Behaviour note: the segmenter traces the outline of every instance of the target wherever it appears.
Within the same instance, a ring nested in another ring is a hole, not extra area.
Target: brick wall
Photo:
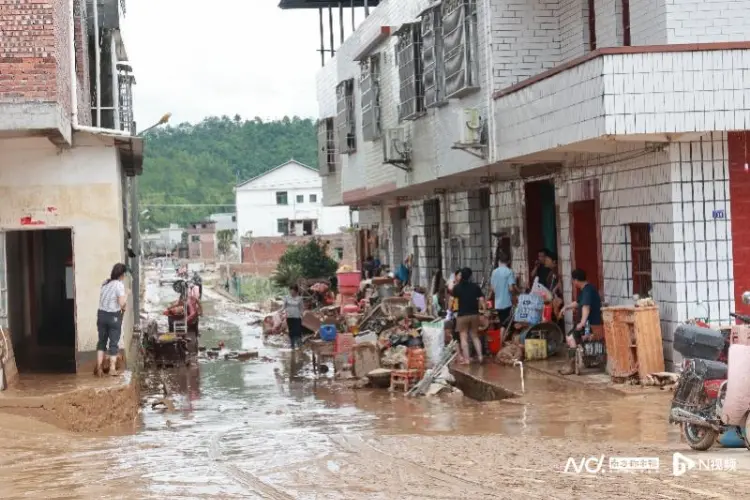
[[[289,246],[303,244],[309,241],[313,237],[293,237],[262,237],[252,238],[248,243],[243,243],[242,252],[243,256],[241,265],[233,265],[233,270],[241,274],[263,276],[268,277],[272,275],[276,268],[281,257]],[[343,265],[355,265],[356,259],[356,233],[335,235],[324,235],[317,237],[323,240],[330,241],[329,250],[329,256]],[[336,248],[343,248],[343,259],[338,259]]]
[[[1,0],[0,5],[0,32],[4,41],[0,46],[0,102],[5,101],[17,102],[22,100],[56,102],[58,95],[58,79],[65,80],[64,68],[58,77],[59,60],[65,61],[64,57],[61,53],[68,45],[60,46],[60,31],[67,32],[63,27],[62,31],[54,21],[64,13],[61,5],[66,2],[59,0],[43,3],[26,0]]]
[[[672,0],[664,2],[666,10],[666,31],[669,43],[691,43],[733,41],[745,41],[750,39],[750,5],[745,0]]]
[[[20,104],[31,103],[55,104],[59,106],[55,120],[61,124],[69,123],[72,106],[70,74],[71,65],[76,63],[71,60],[69,35],[71,15],[69,0],[0,0],[0,54],[0,103]],[[85,22],[85,0],[77,0],[75,11],[79,20],[74,27],[79,63],[78,71],[80,84],[78,88],[79,115],[85,124],[89,113],[88,66],[85,44],[86,35]],[[15,112],[28,113],[26,109],[16,107]]]

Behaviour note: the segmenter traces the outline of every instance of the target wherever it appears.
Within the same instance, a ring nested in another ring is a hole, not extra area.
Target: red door
[[[579,268],[586,273],[587,281],[596,286],[601,294],[600,254],[599,233],[597,213],[597,205],[594,199],[570,203],[571,228],[572,264],[574,269]],[[577,291],[574,291],[574,299],[577,298]]]
[[[746,314],[750,313],[750,306],[744,305],[741,300],[743,292],[750,289],[750,131],[728,133],[728,149],[731,232],[732,242],[735,310]]]

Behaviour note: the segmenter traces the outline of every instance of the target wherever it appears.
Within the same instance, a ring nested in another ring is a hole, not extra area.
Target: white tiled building
[[[660,307],[666,359],[677,359],[670,346],[675,325],[691,317],[707,317],[714,323],[727,323],[741,293],[750,283],[750,217],[745,222],[745,188],[750,183],[750,75],[750,9],[749,2],[706,0],[529,0],[384,0],[342,45],[318,75],[320,160],[325,205],[347,204],[360,209],[360,225],[377,236],[380,259],[394,264],[411,253],[416,259],[418,283],[427,285],[435,271],[466,264],[487,276],[498,240],[512,255],[512,266],[527,281],[530,262],[542,246],[558,252],[567,300],[571,298],[570,271],[581,266],[609,304],[627,303],[634,294],[651,288]]]

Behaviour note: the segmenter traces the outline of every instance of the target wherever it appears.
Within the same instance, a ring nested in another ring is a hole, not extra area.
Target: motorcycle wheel
[[[689,446],[694,450],[699,451],[704,451],[709,449],[714,443],[718,436],[718,434],[715,430],[690,424],[682,424],[682,433]]]

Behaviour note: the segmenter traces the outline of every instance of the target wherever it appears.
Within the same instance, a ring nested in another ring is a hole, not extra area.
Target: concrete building
[[[159,232],[161,243],[167,251],[172,252],[182,241],[182,235],[186,231],[177,224],[170,224],[168,228],[163,228],[159,229]]]
[[[208,217],[209,220],[216,223],[216,231],[237,231],[237,217],[236,213],[219,213],[217,214],[213,214]]]
[[[558,251],[566,301],[572,300],[571,269],[583,268],[609,304],[629,303],[633,294],[651,292],[660,306],[665,359],[679,361],[671,346],[675,325],[692,317],[706,317],[714,324],[729,322],[731,311],[744,308],[738,296],[750,286],[750,257],[743,244],[750,239],[750,224],[744,224],[744,193],[750,160],[750,5],[740,1],[470,0],[383,0],[339,47],[318,74],[320,168],[325,204],[357,206],[368,246],[377,250],[381,260],[395,264],[409,254],[415,258],[415,282],[426,286],[434,273],[467,264],[487,278],[498,246],[511,254],[513,268],[525,282],[538,249],[545,247]],[[283,0],[282,8],[312,7],[311,0]]]
[[[212,221],[203,221],[189,224],[187,229],[188,239],[188,258],[192,260],[212,261],[216,261],[216,223]]]
[[[240,184],[236,188],[237,226],[241,236],[263,237],[289,235],[337,234],[344,228],[350,226],[349,208],[344,206],[334,207],[324,207],[322,203],[321,177],[315,169],[294,160],[291,160]]]
[[[100,287],[117,261],[134,265],[128,260],[130,209],[126,196],[131,179],[142,170],[142,140],[133,137],[131,86],[133,82],[119,28],[120,11],[117,0],[100,0],[95,4],[81,0],[44,2],[0,2],[0,122],[0,323],[11,338],[18,370],[22,373],[37,370],[88,371],[94,367],[97,338],[96,321]],[[133,313],[128,311],[124,320],[122,345],[129,348],[133,325]],[[14,369],[5,364],[5,375],[12,380]]]

